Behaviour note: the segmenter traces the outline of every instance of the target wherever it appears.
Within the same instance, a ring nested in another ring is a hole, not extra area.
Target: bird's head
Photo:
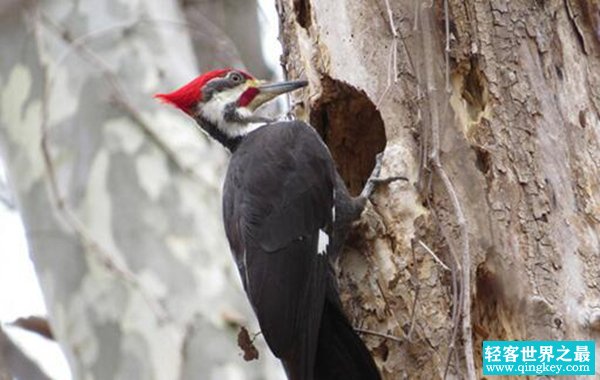
[[[215,137],[220,140],[214,133],[223,134],[222,138],[235,138],[243,135],[254,129],[253,124],[271,121],[255,114],[256,110],[265,103],[281,94],[306,86],[308,82],[301,80],[273,83],[255,79],[251,75],[240,70],[232,69],[222,69],[208,72],[201,75],[182,87],[170,93],[158,94],[155,97],[180,109],[196,119],[205,130]]]

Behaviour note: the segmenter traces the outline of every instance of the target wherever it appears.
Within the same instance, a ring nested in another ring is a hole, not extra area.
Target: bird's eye
[[[236,72],[233,72],[229,74],[229,79],[233,81],[235,83],[240,83],[243,81],[243,77],[240,74]]]

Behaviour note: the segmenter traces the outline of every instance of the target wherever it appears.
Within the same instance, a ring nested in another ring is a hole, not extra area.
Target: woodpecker
[[[372,357],[343,312],[331,263],[342,247],[351,223],[359,218],[368,197],[377,183],[376,177],[369,181],[360,196],[352,198],[338,172],[330,152],[314,129],[302,121],[275,121],[254,113],[260,106],[277,96],[306,86],[308,82],[301,80],[273,83],[257,80],[248,73],[233,69],[222,69],[205,73],[173,92],[154,96],[171,104],[193,117],[200,127],[232,153],[223,189],[223,216],[226,235],[246,293],[257,317],[263,335],[270,349],[281,360],[289,380],[380,380],[380,375]]]

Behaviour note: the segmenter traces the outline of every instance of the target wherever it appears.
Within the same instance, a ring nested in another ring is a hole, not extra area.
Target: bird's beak
[[[254,109],[278,96],[306,86],[309,83],[305,80],[293,80],[284,82],[272,83],[259,82],[256,87],[259,91],[252,103]]]

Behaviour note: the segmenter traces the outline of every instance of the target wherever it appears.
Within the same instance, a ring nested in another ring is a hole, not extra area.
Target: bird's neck
[[[232,153],[234,153],[243,140],[246,135],[242,134],[235,136],[231,136],[225,133],[220,129],[218,128],[216,124],[202,117],[196,117],[196,120],[203,130],[207,132],[209,135],[220,143]]]

